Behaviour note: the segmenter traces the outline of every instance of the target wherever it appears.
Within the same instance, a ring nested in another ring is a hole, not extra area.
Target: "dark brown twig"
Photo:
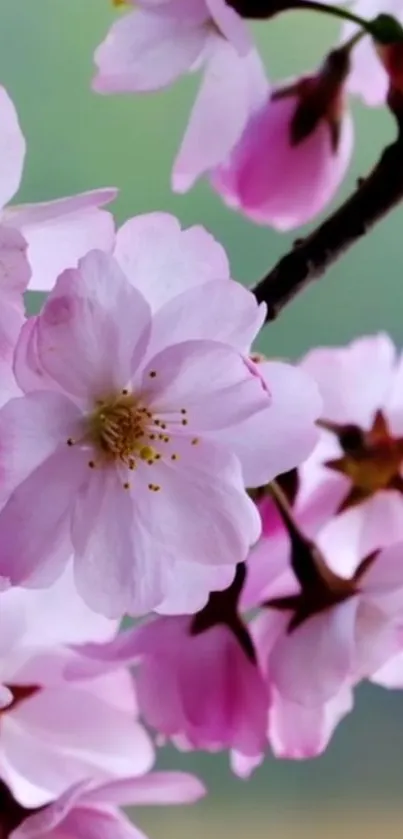
[[[361,238],[370,231],[373,226],[384,218],[403,198],[403,133],[400,125],[398,139],[385,149],[371,173],[358,185],[356,190],[337,211],[307,237],[297,243],[253,289],[259,303],[265,301],[268,307],[266,321],[273,321],[288,302],[315,280],[323,276],[327,269]]]

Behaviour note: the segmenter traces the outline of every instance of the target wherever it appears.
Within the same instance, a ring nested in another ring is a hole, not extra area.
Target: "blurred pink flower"
[[[92,248],[110,249],[113,245],[114,223],[111,214],[98,208],[114,199],[117,193],[116,189],[102,189],[48,202],[15,206],[5,206],[18,190],[22,174],[26,146],[14,105],[4,88],[0,87],[0,286],[1,290],[0,323],[0,354],[4,329],[14,330],[14,324],[22,308],[22,295],[29,281],[32,288],[39,290],[51,288],[60,272],[66,268],[75,266],[79,258]]]
[[[351,70],[348,78],[347,85],[349,92],[362,98],[367,106],[378,107],[385,104],[389,85],[388,74],[371,37],[365,37],[354,47],[351,57]],[[403,25],[403,5],[402,0],[355,0],[351,5],[352,12],[369,20],[373,19],[379,14],[390,14]],[[357,31],[357,25],[347,22],[342,25],[341,41],[343,42],[351,38]]]
[[[238,210],[257,223],[271,226],[282,231],[294,228],[307,222],[320,212],[332,198],[345,174],[353,149],[353,124],[344,102],[344,89],[345,71],[332,59],[333,53],[316,76],[306,77],[268,94],[258,110],[252,114],[239,141],[227,158],[212,174],[211,183],[231,208]]]
[[[257,663],[254,648],[247,628],[238,611],[238,603],[245,576],[245,565],[239,565],[233,583],[224,591],[212,594],[206,606],[194,616],[158,618],[128,630],[105,644],[88,644],[82,648],[82,660],[72,663],[71,674],[94,675],[101,669],[137,664],[136,677],[140,712],[146,723],[182,750],[201,749],[208,751],[233,750],[240,754],[245,761],[255,762],[265,750],[268,710],[268,697],[265,681]]]
[[[72,569],[68,568],[56,584],[42,593],[13,588],[0,593],[0,680],[9,692],[11,700],[0,711],[0,776],[10,789],[18,803],[29,808],[41,806],[67,790],[70,785],[87,776],[101,781],[123,775],[140,774],[148,770],[153,761],[153,749],[146,733],[136,720],[137,710],[134,682],[128,671],[118,668],[112,677],[100,668],[94,678],[85,672],[85,681],[65,675],[68,666],[80,661],[80,645],[89,642],[104,642],[114,637],[118,629],[118,624],[90,611],[74,589]]]
[[[73,785],[57,800],[37,812],[16,811],[11,799],[8,807],[13,810],[7,824],[7,813],[0,812],[0,829],[2,829],[2,816],[5,822],[5,831],[0,835],[14,839],[64,839],[68,836],[72,839],[136,839],[145,839],[143,835],[118,808],[122,806],[188,804],[199,800],[205,793],[204,787],[196,777],[183,772],[154,772],[139,778],[128,777],[102,784],[86,781]],[[11,829],[7,830],[9,824]]]
[[[178,191],[187,191],[200,175],[218,165],[228,154],[241,135],[250,114],[260,102],[267,89],[264,71],[257,53],[251,44],[245,22],[222,0],[166,0],[156,3],[151,0],[141,0],[138,9],[130,11],[116,22],[95,54],[97,72],[93,84],[94,90],[103,93],[154,91],[172,84],[182,75],[204,67],[204,76],[173,171],[173,188]]]
[[[403,392],[402,388],[403,362],[387,335],[381,334],[358,339],[347,346],[316,349],[308,353],[301,363],[301,367],[317,381],[323,397],[322,417],[324,426],[317,446],[299,471],[301,506],[310,498],[317,507],[325,506],[330,520],[320,530],[318,542],[331,566],[341,575],[351,576],[359,559],[375,550],[403,539]]]
[[[301,536],[301,543],[289,542],[289,559],[281,574],[271,566],[270,539],[264,540],[267,553],[267,579],[272,581],[271,591],[264,589],[264,612],[257,617],[252,633],[258,656],[264,667],[270,685],[274,691],[274,707],[281,706],[281,713],[289,714],[288,703],[316,708],[335,700],[334,706],[329,710],[331,723],[344,711],[348,690],[363,678],[368,678],[399,650],[399,631],[403,613],[403,585],[402,544],[398,544],[359,562],[349,580],[340,576],[327,565],[326,560],[314,545]],[[305,722],[310,723],[309,714]]]

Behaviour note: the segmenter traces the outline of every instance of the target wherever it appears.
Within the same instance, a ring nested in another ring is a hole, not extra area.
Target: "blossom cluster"
[[[386,333],[357,339],[348,346],[313,349],[295,365],[258,355],[254,344],[267,318],[267,304],[233,278],[226,252],[210,233],[199,225],[183,229],[177,219],[163,211],[135,216],[118,228],[109,207],[117,190],[102,189],[44,203],[9,206],[22,177],[26,143],[9,92],[0,87],[0,496],[0,836],[15,839],[139,838],[120,808],[127,805],[192,803],[204,795],[204,784],[188,773],[160,772],[155,766],[158,746],[171,741],[179,750],[227,751],[234,774],[247,778],[269,753],[294,760],[316,756],[325,749],[338,723],[353,709],[355,687],[364,679],[388,687],[403,687],[403,360]],[[227,203],[257,221],[283,230],[311,219],[331,199],[346,169],[352,146],[352,126],[345,102],[348,90],[376,105],[399,86],[399,53],[390,36],[362,40],[353,20],[343,25],[342,44],[331,52],[318,72],[272,90],[242,15],[223,0],[140,0],[135,9],[125,9],[96,54],[96,91],[151,91],[172,83],[182,74],[203,67],[204,77],[174,169],[173,187],[185,191],[204,173]],[[27,288],[48,292],[38,314],[27,316],[23,298]],[[136,619],[120,630],[122,618]]]

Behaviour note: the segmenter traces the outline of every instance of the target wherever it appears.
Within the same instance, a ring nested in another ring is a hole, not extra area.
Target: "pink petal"
[[[224,37],[235,47],[239,54],[243,55],[247,53],[251,46],[251,38],[245,21],[224,0],[206,0],[206,4],[216,25]]]
[[[79,268],[65,271],[59,278],[54,290],[46,302],[38,322],[37,348],[40,361],[44,369],[64,389],[76,396],[86,399],[99,397],[112,390],[124,388],[131,376],[132,368],[141,358],[147,346],[151,323],[149,307],[143,297],[129,283],[112,257],[99,251],[92,251],[80,261]]]
[[[100,781],[116,777],[141,775],[151,767],[154,757],[151,741],[142,726],[136,723],[131,713],[122,712],[97,693],[96,680],[93,684],[88,681],[83,686],[70,684],[57,687],[47,687],[12,711],[13,730],[9,729],[5,733],[4,747],[9,761],[34,785],[41,786],[53,797],[64,791],[71,783],[84,777],[91,777]],[[37,745],[38,764],[43,756],[43,767],[29,761],[29,754],[25,757],[22,750],[24,733]]]
[[[403,653],[401,652],[394,656],[376,672],[371,677],[371,681],[386,688],[393,689],[401,689],[403,686]]]
[[[103,93],[156,90],[169,85],[183,74],[189,71],[201,54],[209,37],[208,29],[185,19],[180,15],[158,14],[157,10],[153,11],[140,10],[128,14],[114,23],[105,40],[95,51],[95,61],[98,71],[93,81],[93,90]]]
[[[266,310],[265,305],[258,305],[253,294],[236,282],[216,279],[177,295],[161,308],[154,318],[150,352],[156,352],[168,345],[195,339],[209,339],[227,344],[247,354],[264,321]],[[229,316],[223,316],[223,312],[227,312]]]
[[[63,395],[50,392],[39,392],[12,399],[0,410],[0,466],[2,497],[3,501],[7,499],[12,491],[48,458],[52,455],[60,444],[66,445],[66,440],[76,432],[80,414],[77,406]]]
[[[21,180],[26,147],[24,137],[21,130],[15,108],[5,89],[0,86],[0,208],[4,206],[17,191]]]
[[[175,217],[165,213],[150,213],[129,219],[119,230],[116,236],[115,257],[131,283],[143,294],[153,310],[158,309],[184,291],[212,280],[229,278],[229,266],[226,254],[221,245],[202,226],[196,226],[183,230]]]
[[[9,209],[5,212],[4,221],[10,226],[20,230],[28,244],[28,257],[32,272],[30,287],[36,290],[48,290],[52,288],[58,275],[67,268],[76,266],[79,259],[92,249],[111,250],[114,242],[114,222],[111,213],[99,208],[115,199],[117,193],[116,189],[103,189],[85,193],[44,203],[25,205]]]
[[[345,347],[329,347],[312,350],[304,358],[301,363],[305,371],[315,378],[320,388],[323,401],[323,417],[338,422],[354,422],[365,428],[370,427],[376,411],[383,406],[393,384],[396,360],[396,350],[389,336],[384,333],[357,339]]]
[[[157,613],[163,615],[171,615],[192,614],[198,612],[205,606],[212,591],[221,591],[227,588],[232,582],[235,572],[235,565],[223,566],[197,565],[192,562],[175,562],[166,575],[166,584],[164,600],[156,608]],[[178,587],[178,578],[181,582]]]
[[[59,576],[71,550],[67,528],[72,507],[79,488],[87,477],[88,469],[85,453],[69,448],[63,442],[60,447],[37,467],[14,491],[0,513],[0,540],[2,547],[0,558],[0,574],[10,580],[13,585],[25,584],[37,586],[48,585]]]
[[[230,427],[266,408],[270,403],[270,397],[257,370],[246,362],[242,356],[227,345],[207,340],[189,340],[169,347],[152,358],[143,374],[142,389],[145,393],[149,408],[166,421],[167,433],[183,432],[181,409],[186,410],[186,434],[192,437],[200,431]],[[150,377],[150,372],[155,372],[156,376]]]
[[[117,811],[112,811],[102,808],[98,809],[79,806],[69,813],[61,826],[63,839],[66,835],[72,839],[146,839],[145,835],[136,827],[132,824],[126,816]]]
[[[27,818],[11,835],[12,839],[40,839],[44,834],[52,832],[63,820],[67,814],[75,805],[82,795],[83,792],[89,784],[89,780],[84,780],[74,785],[63,794],[59,799],[40,811]]]
[[[0,709],[7,707],[13,700],[13,696],[9,689],[4,685],[0,685]]]
[[[377,54],[371,39],[364,39],[355,46],[351,54],[351,67],[347,81],[347,86],[350,93],[360,96],[368,106],[377,107],[385,103],[388,89],[388,82],[387,75]],[[401,23],[403,18],[401,3],[397,0],[355,0],[353,7],[354,12],[370,20],[381,13],[387,13],[394,16]],[[357,32],[357,27],[350,23],[344,23],[341,30],[341,43],[345,43],[349,39]]]
[[[275,691],[272,698],[272,704],[269,720],[269,736],[271,747],[276,757],[297,760],[312,758],[320,754],[325,750],[336,727],[344,716],[353,710],[353,695],[352,690],[346,687],[324,705],[309,707],[290,702]]]
[[[250,50],[244,57],[240,56],[232,44],[220,37],[211,38],[209,58],[200,90],[197,96],[181,146],[175,162],[172,177],[173,189],[178,192],[184,192],[191,188],[200,176],[222,163],[240,138],[250,115],[261,102],[267,91],[268,87],[263,66],[256,50]]]
[[[26,253],[27,247],[25,240],[19,232],[7,229],[0,223],[0,364],[5,362],[11,366],[12,356],[24,318],[24,305],[23,294],[27,287],[30,275],[30,270]]]
[[[308,706],[320,705],[336,695],[346,681],[351,669],[354,650],[354,636],[358,599],[355,597],[327,611],[310,618],[295,630],[279,639],[273,651],[269,663],[271,677],[278,691],[289,701]]]
[[[164,564],[168,566],[173,562],[170,544],[166,545],[163,557],[159,556],[159,546],[150,527],[137,512],[130,493],[123,488],[123,481],[112,471],[94,470],[85,491],[81,495],[74,517],[72,538],[75,550],[75,577],[78,590],[88,606],[110,618],[119,618],[126,614],[143,614],[156,607],[163,598]],[[151,496],[146,484],[137,488],[137,494],[143,493]]]
[[[260,531],[260,520],[255,507],[245,492],[237,459],[204,439],[199,446],[190,446],[186,441],[181,445],[176,445],[179,457],[175,463],[160,461],[153,466],[152,478],[161,486],[159,493],[140,492],[136,495],[133,480],[133,497],[135,504],[139,506],[139,518],[148,531],[150,543],[147,549],[158,555],[161,566],[173,558],[175,562],[185,562],[229,566],[245,559],[248,549],[258,538]],[[164,597],[167,592],[166,581],[164,587]]]
[[[269,482],[278,475],[301,464],[313,448],[318,436],[318,430],[315,424],[321,413],[322,402],[315,381],[290,365],[277,362],[267,362],[257,365],[260,372],[272,397],[267,409],[251,416],[234,427],[216,432],[214,439],[229,447],[236,453],[242,464],[245,483],[248,487],[258,486]]]
[[[273,100],[268,98],[258,111],[252,114],[243,134],[231,154],[214,173],[212,183],[228,205],[238,210],[257,223],[271,226],[280,231],[289,230],[307,222],[322,210],[333,197],[347,169],[353,148],[353,123],[349,113],[344,114],[341,124],[340,140],[336,154],[332,151],[329,127],[323,120],[305,141],[297,145],[290,144],[290,124],[296,108],[296,100],[292,97],[283,97]]]
[[[54,647],[58,644],[78,644],[82,642],[97,641],[104,641],[112,637],[118,629],[118,624],[98,615],[88,608],[77,592],[74,582],[72,563],[69,563],[62,575],[50,589],[34,591],[24,591],[24,604],[27,623],[27,635],[30,645],[41,647],[45,646]],[[2,598],[8,597],[12,592],[7,592]]]
[[[185,772],[151,772],[143,777],[135,778],[125,778],[104,784],[93,790],[88,791],[85,795],[85,802],[108,802],[121,806],[167,805],[185,803],[192,803],[205,796],[206,791],[204,786],[198,778]]]

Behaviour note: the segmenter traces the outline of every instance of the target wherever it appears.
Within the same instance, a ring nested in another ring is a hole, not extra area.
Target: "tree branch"
[[[403,132],[399,130],[399,135],[396,141],[385,149],[380,159],[370,174],[358,185],[356,190],[339,209],[314,231],[303,240],[298,240],[292,250],[284,256],[272,270],[252,289],[259,303],[265,301],[268,307],[266,322],[274,320],[288,302],[315,280],[320,278],[333,263],[337,260],[403,199]]]

